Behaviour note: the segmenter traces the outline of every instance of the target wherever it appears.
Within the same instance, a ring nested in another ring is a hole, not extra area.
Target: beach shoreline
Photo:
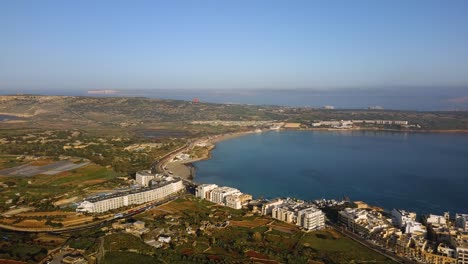
[[[226,134],[222,134],[205,138],[196,139],[194,144],[204,142],[208,144],[208,150],[206,155],[192,159],[181,161],[169,161],[164,166],[174,174],[184,179],[192,181],[196,178],[196,167],[193,163],[211,159],[211,151],[216,148],[216,144],[223,141],[240,137],[252,134],[260,134],[269,131],[325,131],[334,132],[338,131],[347,132],[361,131],[378,132],[387,132],[410,133],[438,133],[442,134],[447,133],[461,133],[463,134],[468,133],[468,130],[403,130],[393,129],[371,128],[360,128],[342,129],[320,128],[283,128],[279,130],[265,130],[260,133],[253,130],[228,133]],[[178,153],[187,152],[186,148]],[[193,148],[193,144],[188,148],[189,149]]]
[[[213,136],[206,138],[202,138],[195,140],[193,144],[186,149],[182,150],[177,153],[182,153],[188,150],[193,148],[197,143],[206,143],[208,148],[206,155],[192,159],[180,161],[169,161],[162,166],[166,168],[174,174],[186,180],[193,181],[195,177],[196,171],[196,167],[193,163],[197,162],[211,159],[211,153],[214,148],[216,148],[216,144],[222,141],[231,139],[251,134],[258,133],[250,130],[248,131],[243,131],[224,134]]]

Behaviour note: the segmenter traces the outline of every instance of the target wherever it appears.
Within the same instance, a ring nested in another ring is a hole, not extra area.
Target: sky
[[[278,1],[274,0],[202,1],[105,1],[40,1],[6,0],[0,2],[0,91],[65,91],[100,89],[142,90],[147,89],[213,89],[217,90],[288,89],[304,89],[324,91],[362,89],[370,90],[391,89],[423,91],[453,91],[453,100],[463,100],[468,92],[468,0],[433,1],[429,0],[356,1]]]

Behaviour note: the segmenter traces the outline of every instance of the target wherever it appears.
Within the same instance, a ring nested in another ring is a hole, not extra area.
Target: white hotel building
[[[196,188],[196,192],[195,196],[202,199],[211,200],[211,191],[219,186],[215,184],[201,184]]]
[[[77,212],[100,213],[126,206],[132,205],[136,205],[161,199],[178,192],[184,189],[184,186],[181,180],[171,180],[167,181],[162,181],[157,184],[149,187],[131,190],[129,191],[116,193],[100,197],[85,199],[76,209]]]
[[[269,215],[276,219],[286,222],[294,224],[303,228],[307,230],[314,230],[323,228],[325,225],[325,215],[322,211],[318,209],[312,204],[301,201],[292,200],[288,198],[289,199],[283,200],[279,199],[269,203],[265,204],[262,209],[262,213]],[[271,214],[269,213],[271,208]]]
[[[225,187],[218,187],[211,190],[211,198],[210,200],[215,203],[226,205],[226,197],[231,195],[235,195],[242,194],[238,189],[232,188],[223,186]]]
[[[321,229],[326,226],[325,225],[325,214],[320,210],[316,208],[307,208],[309,209],[305,209],[298,212],[297,221],[297,225],[298,225],[308,230]]]
[[[252,199],[251,195],[241,193],[238,189],[233,188],[229,187],[220,187],[215,184],[200,184],[196,189],[196,197],[208,200],[212,202],[227,206],[236,209],[241,209],[243,204]]]

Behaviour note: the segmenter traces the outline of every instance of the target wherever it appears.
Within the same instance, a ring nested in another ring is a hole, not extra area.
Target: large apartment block
[[[212,202],[224,205],[236,209],[241,209],[243,204],[247,203],[248,201],[252,200],[252,196],[247,194],[242,193],[237,189],[229,187],[219,187],[214,184],[202,184],[197,187],[196,192],[196,197],[208,200]]]
[[[314,230],[323,228],[325,225],[325,214],[320,210],[315,207],[315,205],[302,201],[298,201],[290,199],[279,199],[265,204],[262,208],[262,213],[266,215],[270,215],[274,218],[285,222],[295,224],[307,230]],[[271,210],[271,214],[269,213]]]
[[[161,199],[185,189],[182,180],[174,180],[172,179],[168,181],[162,181],[150,187],[141,188],[123,192],[114,193],[114,194],[86,199],[77,207],[77,212],[100,213],[126,206],[133,205],[137,205]]]

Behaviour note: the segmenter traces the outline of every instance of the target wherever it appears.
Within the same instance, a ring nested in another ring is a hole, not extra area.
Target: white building
[[[272,211],[274,207],[279,205],[283,203],[284,201],[281,199],[276,199],[262,205],[262,215],[272,215]]]
[[[325,214],[320,210],[316,208],[310,208],[299,211],[297,217],[297,225],[298,225],[308,230],[312,230],[319,229],[323,228],[325,225]]]
[[[468,231],[468,214],[456,214],[455,219],[456,223],[456,227],[459,228],[463,229],[464,231]]]
[[[276,219],[286,222],[294,224],[298,226],[302,227],[307,230],[311,230],[323,228],[325,225],[325,216],[323,212],[315,207],[313,204],[307,203],[303,201],[298,201],[287,198],[286,200],[275,201],[273,206],[271,210],[271,216]],[[262,208],[266,211],[268,209]]]
[[[468,242],[463,242],[458,245],[456,249],[457,255],[457,264],[468,264]]]
[[[437,247],[437,253],[443,256],[449,257],[452,258],[456,258],[456,250],[453,249],[442,243],[440,243]]]
[[[383,230],[389,227],[388,221],[386,219],[380,212],[372,210],[368,210],[363,208],[346,208],[339,212],[339,221],[353,231],[362,235],[366,235]]]
[[[240,196],[242,195],[238,194],[232,194],[234,195],[230,195],[226,196],[226,206],[236,209],[240,209],[242,208],[242,204]]]
[[[293,211],[286,207],[276,206],[272,209],[272,214],[271,216],[275,219],[286,222],[291,223],[297,223],[297,216],[294,211]]]
[[[218,185],[214,184],[202,184],[196,187],[196,197],[203,199],[211,200],[211,195],[210,195],[212,190],[218,187]]]
[[[421,233],[419,234],[424,235],[427,233],[426,230],[425,225],[424,227],[421,223],[414,221],[407,221],[405,227],[405,232],[406,234]]]
[[[430,224],[434,226],[442,226],[446,225],[446,217],[444,216],[442,216],[430,214],[427,218],[426,220],[428,225],[429,224]]]
[[[395,225],[401,228],[402,227],[406,226],[406,223],[410,221],[415,221],[416,219],[416,213],[398,209],[393,209],[392,212],[393,219],[395,220]]]
[[[100,213],[126,206],[141,204],[152,201],[162,199],[168,196],[184,189],[184,186],[181,180],[172,180],[170,181],[162,181],[155,185],[154,186],[131,190],[130,191],[115,193],[113,194],[95,198],[86,199],[76,209],[77,212]]]
[[[218,187],[211,190],[211,194],[210,201],[216,203],[226,205],[226,197],[230,195],[238,194],[242,194],[239,190],[234,188],[224,186],[222,187]]]
[[[146,187],[149,186],[150,182],[150,181],[154,179],[156,175],[151,173],[152,172],[146,171],[140,171],[136,173],[136,177],[135,178],[137,183],[141,185]]]
[[[252,196],[248,194],[243,194],[237,189],[229,187],[219,187],[215,184],[203,184],[196,187],[196,197],[208,200],[212,202],[224,205],[236,209],[241,209],[243,205],[247,203],[248,201],[252,200]]]

